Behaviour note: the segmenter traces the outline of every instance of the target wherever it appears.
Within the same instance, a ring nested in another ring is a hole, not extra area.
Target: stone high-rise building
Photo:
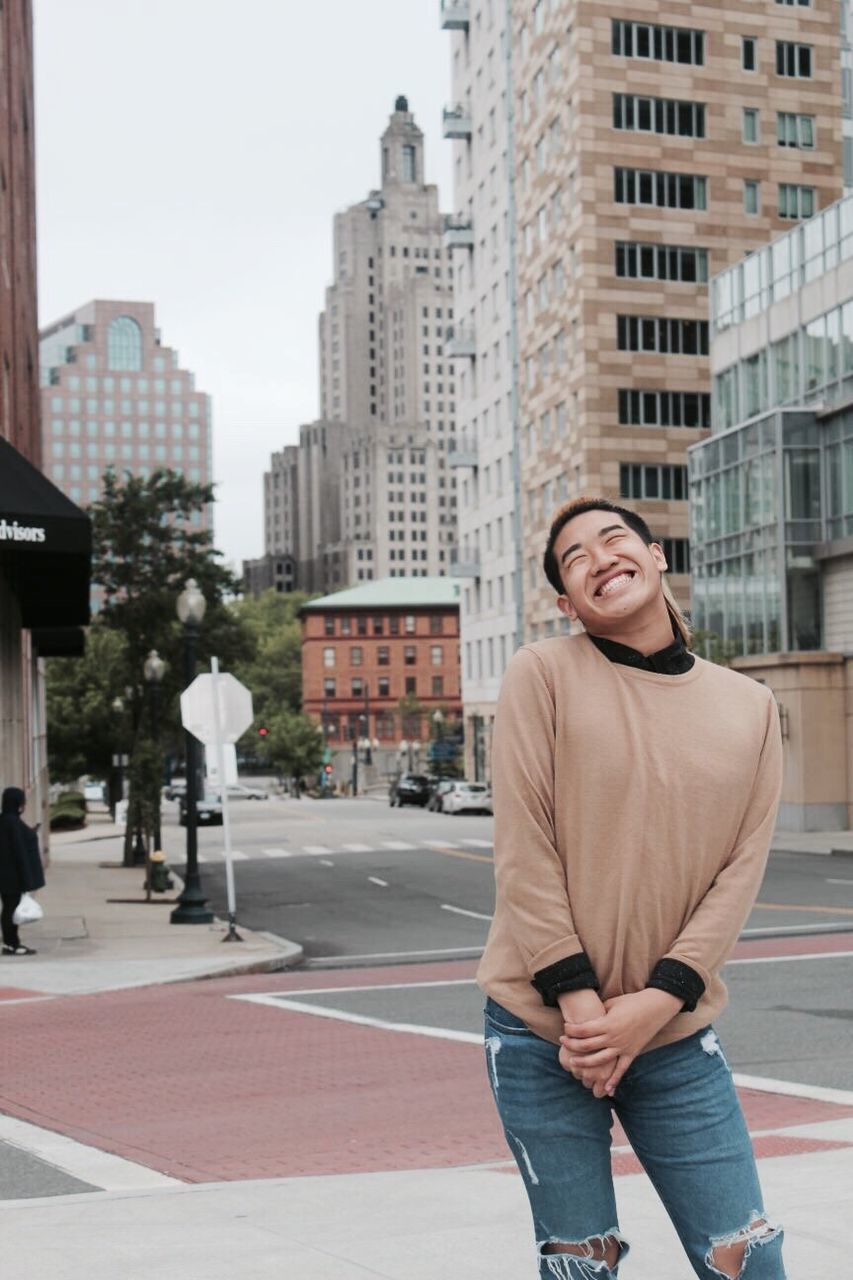
[[[96,300],[87,304],[41,331],[40,354],[45,465],[52,479],[73,501],[88,504],[101,498],[103,473],[108,469],[145,476],[161,467],[176,471],[193,483],[206,484],[212,480],[210,400],[206,394],[196,390],[194,375],[180,366],[177,351],[162,345],[152,303]],[[210,524],[210,510],[197,514],[200,526]]]
[[[424,137],[401,96],[380,141],[381,185],[364,200],[334,217],[334,276],[319,323],[320,421],[301,427],[298,464],[298,513],[291,517],[290,535],[299,567],[299,587],[324,591],[382,577],[438,576],[449,573],[456,534],[456,497],[448,456],[455,444],[455,371],[443,348],[453,317],[451,268],[436,186],[424,182]],[[276,528],[275,492],[272,479],[266,504],[267,552],[285,525]]]
[[[516,642],[553,634],[559,620],[540,564],[550,516],[561,501],[585,493],[603,494],[636,506],[665,546],[674,592],[689,604],[686,449],[707,434],[711,422],[707,282],[711,274],[745,256],[790,224],[833,202],[842,192],[842,99],[840,10],[834,0],[750,5],[728,0],[700,7],[686,0],[636,5],[579,0],[443,0],[442,23],[451,29],[457,149],[454,203],[465,212],[473,173],[488,191],[490,141],[507,128],[504,202],[509,216],[509,334],[515,307],[518,336],[517,436],[521,478],[512,500],[524,571],[514,579],[523,615]],[[458,327],[469,334],[467,390],[458,395],[461,418],[478,420],[473,442],[481,450],[486,431],[471,401],[488,378],[496,352],[479,337],[492,250],[474,205],[466,300],[457,287],[455,306]],[[494,525],[485,518],[486,472],[480,451],[462,496],[472,603],[482,593],[494,550]],[[480,621],[463,601],[462,622],[466,707],[490,676],[487,644],[468,646]],[[497,101],[500,26],[509,23],[506,82]],[[486,699],[478,703],[477,716],[489,716]],[[492,222],[488,201],[480,216]],[[496,153],[496,182],[503,173]]]

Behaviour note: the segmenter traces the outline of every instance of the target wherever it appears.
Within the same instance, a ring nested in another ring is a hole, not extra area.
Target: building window
[[[708,355],[708,322],[689,319],[675,319],[657,316],[634,316],[618,315],[617,320],[617,344],[619,351],[654,352],[689,355]]]
[[[620,425],[638,425],[701,428],[711,428],[711,398],[709,393],[670,391],[642,391],[634,389],[620,389],[618,393],[618,418]]]
[[[814,187],[791,184],[779,184],[778,191],[778,213],[780,218],[793,219],[808,218],[812,217],[816,209],[816,192]]]
[[[615,242],[615,274],[619,277],[668,280],[693,283],[708,281],[708,249],[626,242]]]
[[[815,116],[786,112],[777,112],[777,142],[779,146],[803,149],[814,149],[816,144],[815,137]]]
[[[620,467],[620,496],[624,498],[642,499],[687,500],[687,467],[682,465],[651,465],[622,463]]]
[[[140,326],[131,316],[119,316],[109,324],[107,332],[107,351],[108,369],[113,370],[143,370],[142,354],[142,332]]]
[[[744,180],[743,187],[743,207],[746,214],[756,215],[760,212],[759,189],[759,182],[755,180]]]
[[[405,694],[408,696],[412,696],[416,695],[417,689],[417,684],[416,677],[412,676],[407,676],[405,679]]]
[[[324,630],[326,636],[333,636],[335,633],[335,620],[333,616],[327,615],[324,619]]]
[[[377,663],[381,666],[386,666],[390,665],[390,650],[388,646],[379,646],[377,652]]]
[[[362,665],[363,659],[363,651],[361,646],[352,646],[350,650],[350,664],[354,666],[358,666]]]
[[[430,635],[441,635],[443,630],[442,622],[443,623],[442,615],[434,614],[430,616]]]
[[[336,682],[335,678],[329,677],[324,678],[323,687],[324,697],[334,698],[336,695]]]
[[[399,635],[399,617],[395,615],[391,615],[389,618],[389,631],[390,635]]]
[[[688,137],[705,138],[705,105],[689,101],[618,93],[613,95],[613,125],[614,129]]]
[[[614,55],[693,65],[704,65],[704,32],[696,30],[613,19],[611,23],[611,48]]]
[[[430,650],[431,658],[431,664],[434,666],[439,666],[443,665],[443,646],[439,645],[433,645]]]
[[[390,681],[388,677],[378,677],[378,697],[386,697],[390,696]],[[377,736],[381,736],[377,732]]]
[[[743,108],[742,137],[744,143],[755,144],[759,142],[759,111],[754,108]]]
[[[373,617],[373,635],[382,635],[384,630],[384,619],[380,616]]]
[[[410,646],[406,645],[404,649],[404,661],[405,665],[416,665],[416,646]]]
[[[776,71],[779,76],[799,78],[812,78],[812,46],[784,41],[776,41]]]
[[[432,696],[435,697],[443,697],[444,693],[444,676],[433,676],[431,684]]]
[[[614,198],[617,203],[688,209],[706,210],[707,204],[707,178],[699,175],[617,167],[614,171]]]
[[[690,574],[690,553],[689,540],[685,538],[662,538],[661,543],[667,562],[669,572],[680,574]]]
[[[355,677],[351,679],[351,697],[359,697],[363,696],[364,687],[362,677]]]
[[[406,634],[415,634],[415,618],[412,614],[405,617],[405,630]]]
[[[757,64],[757,40],[753,37],[742,37],[742,66],[743,70],[752,72],[756,70]]]
[[[335,666],[335,647],[327,647],[323,649],[323,664],[326,668]]]
[[[351,619],[348,617],[341,617],[341,634],[344,636],[351,636]]]
[[[411,145],[404,145],[402,149],[403,170],[402,177],[405,182],[416,182],[416,148]]]

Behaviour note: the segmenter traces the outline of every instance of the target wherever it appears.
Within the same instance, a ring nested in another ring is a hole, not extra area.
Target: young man
[[[497,908],[478,976],[486,995],[486,1050],[493,1095],[531,1202],[541,1278],[611,1280],[629,1247],[619,1232],[610,1162],[610,1129],[614,1112],[652,1180],[698,1277],[784,1280],[780,1230],[765,1217],[751,1145],[725,1058],[711,1023],[727,1001],[720,972],[752,907],[765,867],[781,785],[781,738],[775,701],[767,687],[689,653],[687,625],[664,583],[665,555],[640,516],[603,499],[583,499],[561,508],[552,524],[543,563],[561,614],[584,625],[585,632],[524,646],[507,667],[492,740]],[[639,1268],[649,1276],[653,1257]]]

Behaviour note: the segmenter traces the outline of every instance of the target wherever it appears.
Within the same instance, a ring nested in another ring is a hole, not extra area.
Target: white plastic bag
[[[43,910],[35,898],[30,893],[23,893],[18,905],[13,914],[13,924],[20,926],[38,921],[43,918]]]

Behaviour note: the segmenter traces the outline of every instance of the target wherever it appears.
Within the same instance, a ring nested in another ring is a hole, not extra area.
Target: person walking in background
[[[554,637],[521,648],[507,667],[497,709],[493,743],[496,910],[478,974],[486,999],[486,1050],[491,1090],[532,1206],[540,1278],[611,1280],[629,1248],[619,1229],[609,1153],[614,1112],[659,1193],[697,1277],[784,1280],[781,1229],[765,1215],[750,1139],[720,1042],[711,1024],[727,1000],[721,973],[762,883],[781,786],[781,736],[775,699],[765,685],[691,654],[687,624],[664,581],[665,555],[640,516],[605,499],[589,498],[564,505],[552,521],[543,563],[561,614],[584,625],[584,633]]]
[[[25,805],[25,793],[20,788],[8,787],[3,791],[0,803],[0,891],[2,935],[2,952],[4,956],[34,955],[35,951],[21,943],[18,929],[13,916],[23,894],[44,887],[45,881],[36,831],[26,825],[21,818]]]

